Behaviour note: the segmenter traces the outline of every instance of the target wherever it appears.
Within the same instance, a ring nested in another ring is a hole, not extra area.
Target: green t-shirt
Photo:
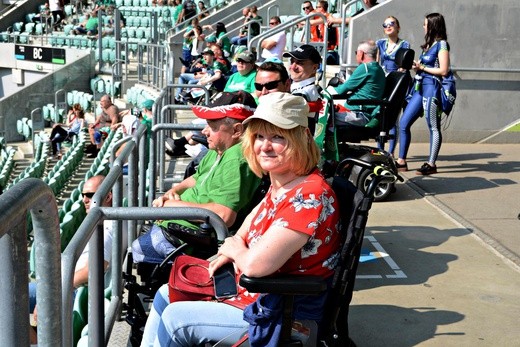
[[[260,179],[252,172],[243,156],[242,151],[241,144],[239,143],[226,150],[219,159],[216,151],[210,150],[201,161],[197,169],[196,173],[192,176],[196,182],[195,186],[184,191],[181,195],[181,200],[188,202],[203,204],[208,203],[217,203],[225,206],[238,213],[249,207],[250,200],[260,183]],[[173,220],[160,223],[165,226],[170,222],[174,222],[186,225],[183,221]]]
[[[349,99],[350,100],[370,99],[377,100],[382,99],[385,87],[385,73],[379,64],[375,61],[373,62],[360,64],[345,83],[338,86],[335,89],[338,94],[343,94],[350,91],[353,92]],[[373,105],[349,105],[347,102],[343,105],[350,110],[355,111],[362,111],[368,116],[373,115],[377,106]]]
[[[224,89],[224,92],[233,92],[243,90],[251,94],[253,94],[255,90],[254,84],[257,72],[256,68],[255,70],[250,71],[247,75],[244,76],[237,72],[231,75],[228,80]]]
[[[191,50],[193,38],[195,36],[192,36],[188,37],[183,37],[183,42],[182,49],[185,50]],[[185,30],[185,34],[186,33],[192,30],[194,26],[188,25]]]
[[[85,29],[88,31],[97,30],[98,26],[98,18],[95,16],[91,16],[87,21],[87,22],[85,25]]]
[[[215,59],[213,63],[213,64],[208,68],[214,71],[221,71],[222,75],[228,75],[229,71],[230,71],[227,65],[219,60],[217,59]]]

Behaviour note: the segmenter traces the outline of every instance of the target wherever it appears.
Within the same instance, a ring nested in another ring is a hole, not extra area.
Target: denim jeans
[[[248,329],[249,324],[243,320],[243,311],[232,306],[219,302],[193,301],[169,303],[168,292],[168,285],[164,284],[157,292],[145,327],[141,346],[188,346],[199,345],[210,342],[222,341],[224,345],[230,345],[237,341]]]

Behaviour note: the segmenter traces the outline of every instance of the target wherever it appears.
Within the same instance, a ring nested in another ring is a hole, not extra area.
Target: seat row
[[[1,158],[0,161],[0,190],[2,190],[7,184],[13,171],[15,162],[14,161],[14,157],[16,153],[16,149],[10,147],[0,149]]]
[[[50,146],[41,140],[40,136],[36,136],[35,138],[38,142],[37,147],[37,152],[35,156],[35,160],[16,177],[10,183],[6,185],[5,190],[9,189],[16,184],[21,181],[28,178],[40,178],[43,176],[48,156],[47,153]]]

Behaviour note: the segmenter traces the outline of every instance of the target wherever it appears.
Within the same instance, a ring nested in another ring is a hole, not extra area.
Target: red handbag
[[[187,255],[179,255],[174,261],[172,267],[168,284],[169,286],[169,294],[170,302],[185,301],[208,301],[214,299],[214,290],[213,281],[208,272],[209,261],[197,258]]]

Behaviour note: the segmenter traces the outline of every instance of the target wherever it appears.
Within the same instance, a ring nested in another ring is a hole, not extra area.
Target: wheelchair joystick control
[[[212,226],[209,222],[209,217],[206,217],[205,221],[199,226],[201,232],[203,233],[210,234],[213,232],[214,232],[214,228]]]

